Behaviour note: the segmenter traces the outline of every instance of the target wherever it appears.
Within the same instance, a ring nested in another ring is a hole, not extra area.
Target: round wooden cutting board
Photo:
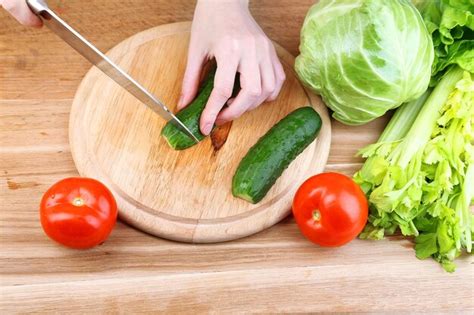
[[[331,135],[331,126],[326,108],[318,97],[306,92],[297,79],[293,70],[294,58],[280,46],[275,45],[285,69],[287,79],[277,100],[263,104],[255,110],[245,114],[233,123],[227,142],[219,151],[214,151],[209,138],[186,151],[173,151],[159,133],[166,122],[94,67],[87,73],[79,87],[72,105],[69,127],[70,146],[77,169],[81,175],[98,179],[110,188],[117,200],[121,219],[146,232],[162,237],[179,241],[201,243],[225,241],[240,238],[260,231],[275,224],[289,214],[293,196],[297,188],[306,178],[323,170],[329,154]],[[262,201],[255,205],[231,196],[231,180],[237,166],[250,147],[272,126],[292,110],[311,103],[321,115],[323,126],[318,138],[286,170]],[[179,97],[182,78],[185,69],[190,27],[190,22],[159,26],[132,36],[113,48],[108,55],[142,84],[174,110]]]

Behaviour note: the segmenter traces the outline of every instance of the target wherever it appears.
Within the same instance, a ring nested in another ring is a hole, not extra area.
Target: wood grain
[[[40,313],[129,313],[136,312],[201,313],[288,312],[439,313],[472,313],[474,309],[474,265],[472,256],[459,257],[457,273],[447,274],[433,260],[420,261],[415,258],[412,241],[396,236],[379,242],[357,241],[338,249],[326,249],[314,246],[301,237],[291,217],[272,227],[253,236],[230,242],[210,245],[191,245],[171,242],[142,233],[123,223],[119,223],[107,243],[88,251],[74,251],[56,245],[43,234],[38,219],[38,204],[43,192],[56,181],[65,177],[77,175],[68,144],[68,116],[74,94],[90,65],[48,31],[22,28],[0,9],[0,313],[5,314],[33,312]],[[164,1],[126,0],[50,1],[51,7],[62,9],[61,15],[105,51],[132,35],[157,25],[192,19],[193,3],[187,0]],[[301,22],[313,0],[250,0],[252,13],[268,35],[291,53],[296,55]],[[362,160],[354,157],[358,149],[376,140],[387,120],[383,118],[362,127],[347,127],[333,121],[332,146],[326,170],[337,171],[350,175],[360,167]]]
[[[75,96],[71,111],[69,129],[71,151],[80,175],[98,179],[110,187],[118,202],[120,218],[143,231],[162,237],[179,241],[198,243],[229,241],[256,233],[276,223],[289,214],[294,193],[301,183],[308,177],[323,171],[329,153],[331,137],[331,125],[327,110],[320,98],[304,90],[294,72],[294,57],[279,46],[275,46],[286,73],[287,78],[277,99],[264,104],[235,121],[225,146],[216,153],[209,137],[192,148],[181,151],[172,150],[159,134],[166,122],[150,110],[141,104],[96,68],[92,68],[84,78]],[[255,205],[232,196],[231,191],[232,177],[242,158],[256,141],[275,124],[293,110],[311,104],[324,120],[318,137],[285,171],[262,201]],[[113,48],[108,55],[159,98],[171,106],[177,103],[181,91],[175,82],[181,82],[184,73],[191,23],[183,22],[162,25],[139,33],[125,40]]]

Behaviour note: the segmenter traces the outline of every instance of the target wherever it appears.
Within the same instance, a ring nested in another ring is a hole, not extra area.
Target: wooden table
[[[76,88],[90,66],[85,60],[49,31],[23,28],[2,11],[0,15],[0,268],[1,275],[0,310],[4,313],[27,312],[136,312],[155,311],[178,312],[243,312],[348,311],[355,312],[406,311],[413,312],[474,311],[473,257],[458,258],[458,271],[453,274],[445,273],[434,260],[420,261],[415,258],[412,242],[399,236],[376,242],[357,240],[342,248],[326,249],[312,245],[300,235],[292,217],[257,235],[237,241],[212,245],[192,245],[176,243],[156,238],[119,223],[108,241],[103,245],[88,251],[69,250],[52,243],[43,233],[38,218],[38,206],[42,193],[57,180],[77,174],[69,151],[67,132],[69,110]],[[194,3],[186,0],[174,1],[51,0],[50,4],[101,49],[106,50],[135,33],[160,24],[192,19]],[[285,1],[252,1],[252,12],[266,33],[292,53],[297,54],[300,25],[312,0]],[[361,166],[361,160],[353,157],[357,150],[376,139],[387,119],[381,119],[362,127],[349,127],[333,122],[333,144],[327,170],[351,174]]]

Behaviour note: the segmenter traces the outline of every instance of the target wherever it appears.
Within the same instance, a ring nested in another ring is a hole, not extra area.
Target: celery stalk
[[[457,82],[462,79],[463,71],[460,67],[452,67],[445,75],[430,95],[424,105],[409,131],[406,135],[406,139],[401,145],[397,147],[397,151],[393,158],[398,160],[397,164],[404,169],[413,157],[426,143],[430,137],[441,108],[446,102],[450,93],[452,92]]]
[[[446,271],[454,271],[455,267],[453,260],[464,250],[472,252],[472,234],[474,230],[474,216],[468,208],[474,196],[474,83],[470,74],[457,67],[452,67],[445,75],[440,82],[424,101],[420,99],[413,103],[402,106],[395,114],[377,143],[360,151],[367,159],[360,171],[355,174],[355,179],[367,194],[370,205],[369,222],[360,237],[365,238],[379,239],[391,234],[398,228],[403,234],[416,236],[416,255],[421,259],[431,257],[440,262]]]
[[[422,96],[415,100],[405,103],[397,109],[382,133],[377,142],[385,142],[396,141],[402,139],[406,135],[413,124],[423,106],[431,91],[427,90]]]

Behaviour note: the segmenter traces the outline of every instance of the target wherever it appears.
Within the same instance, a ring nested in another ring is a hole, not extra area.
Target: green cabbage
[[[301,32],[300,55],[296,58],[295,70],[304,84],[321,95],[326,104],[334,111],[333,117],[344,123],[354,125],[362,124],[381,116],[387,111],[419,97],[428,87],[434,55],[431,37],[420,15],[409,0],[322,0],[308,11]]]

